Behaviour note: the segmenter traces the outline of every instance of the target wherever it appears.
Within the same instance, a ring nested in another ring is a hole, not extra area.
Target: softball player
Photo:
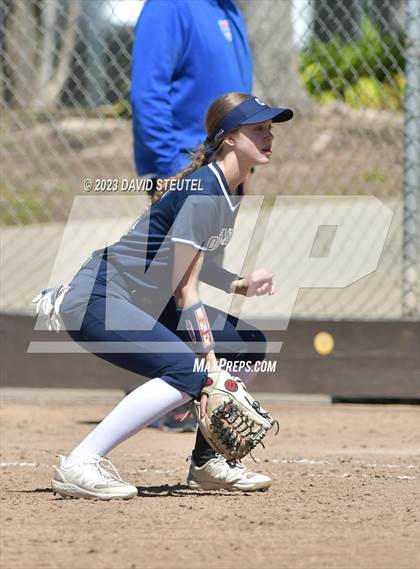
[[[138,494],[136,487],[122,480],[116,469],[105,456],[119,444],[169,411],[194,398],[198,400],[207,376],[207,372],[195,371],[194,364],[197,358],[203,358],[212,369],[217,369],[217,358],[257,362],[265,357],[265,337],[259,330],[236,319],[202,303],[198,293],[198,281],[202,280],[226,292],[250,296],[274,293],[272,274],[262,269],[243,277],[232,273],[217,264],[211,256],[220,248],[224,248],[230,240],[240,204],[236,192],[252,167],[267,164],[272,152],[272,123],[290,120],[294,113],[289,109],[272,108],[254,96],[230,92],[211,103],[206,118],[207,140],[198,148],[191,164],[166,186],[166,191],[117,243],[93,253],[66,288],[41,293],[37,308],[55,318],[60,317],[75,342],[95,342],[93,353],[106,360],[151,379],[126,396],[99,425],[66,456],[60,456],[52,481],[52,489],[64,496],[105,499],[118,498],[128,499]],[[247,471],[242,463],[227,461],[213,450],[198,430],[187,479],[190,488],[248,490],[266,489],[272,483],[268,476]],[[204,413],[206,402],[203,397],[200,405]],[[48,304],[56,310],[45,310]]]

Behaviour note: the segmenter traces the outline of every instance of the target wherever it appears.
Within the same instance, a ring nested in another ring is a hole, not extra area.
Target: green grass
[[[30,189],[26,188],[21,188],[17,189],[3,183],[0,187],[0,223],[6,225],[22,225],[34,223],[44,223],[50,221],[58,221],[64,219],[76,193],[73,188],[60,186],[54,187],[47,193],[42,188],[36,187]]]
[[[367,182],[367,183],[371,182],[380,183],[385,183],[388,181],[388,177],[387,173],[379,169],[375,169],[373,170],[367,171],[362,173],[363,180]]]

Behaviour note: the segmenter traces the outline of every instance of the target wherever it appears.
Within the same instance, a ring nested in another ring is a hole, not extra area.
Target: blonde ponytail
[[[174,179],[178,180],[183,178],[207,164],[211,162],[212,154],[209,155],[206,151],[205,143],[201,143],[203,144],[198,145],[195,150],[191,154],[191,163],[185,168],[175,175]]]
[[[187,176],[200,168],[205,165],[210,163],[214,154],[212,153],[209,154],[206,150],[205,144],[201,143],[191,154],[191,161],[189,165],[168,180],[179,180]],[[160,200],[167,190],[164,188],[165,184],[162,184],[162,189],[156,191],[152,198],[152,204],[156,203]]]

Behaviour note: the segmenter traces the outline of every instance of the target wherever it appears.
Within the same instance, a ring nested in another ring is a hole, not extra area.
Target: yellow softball
[[[314,337],[313,345],[315,350],[321,355],[327,355],[331,353],[334,347],[334,340],[331,334],[327,332],[318,332]]]

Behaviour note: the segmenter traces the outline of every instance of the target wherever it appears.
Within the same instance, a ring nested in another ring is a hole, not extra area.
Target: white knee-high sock
[[[105,456],[116,446],[171,410],[190,400],[191,396],[175,388],[159,378],[155,378],[142,385],[127,395],[77,447],[65,458],[64,466],[70,466],[88,458],[97,458]]]

